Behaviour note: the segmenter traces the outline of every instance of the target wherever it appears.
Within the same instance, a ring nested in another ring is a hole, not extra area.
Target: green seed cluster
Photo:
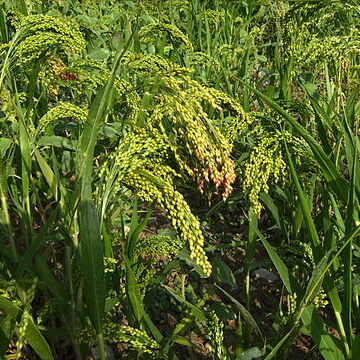
[[[211,67],[216,71],[220,71],[220,65],[219,61],[218,61],[211,56],[205,53],[201,52],[194,52],[186,55],[186,59],[190,67],[199,66]]]
[[[114,265],[116,265],[118,264],[118,260],[114,258],[108,257],[104,257],[103,260],[104,265],[105,273],[109,273],[114,272]]]
[[[107,330],[105,327],[105,337],[111,342],[121,342],[128,343],[129,347],[135,350],[153,355],[155,356],[159,346],[157,342],[149,337],[144,331],[134,328],[130,326],[120,326],[119,328],[117,324],[111,324]]]
[[[98,190],[104,194],[117,194],[122,188],[125,185],[136,190],[139,196],[146,201],[151,202],[155,201],[166,210],[173,225],[182,240],[189,243],[192,258],[203,268],[206,275],[210,275],[211,271],[211,266],[207,258],[203,248],[204,244],[204,238],[200,229],[200,225],[197,219],[192,213],[188,205],[181,194],[176,191],[173,182],[173,178],[177,175],[175,171],[166,164],[170,148],[166,141],[166,138],[158,133],[156,137],[151,138],[143,128],[135,133],[129,133],[117,150],[105,163],[102,167],[99,173],[99,177],[105,179],[106,186]],[[112,161],[112,166],[108,163]]]
[[[304,139],[297,137],[285,130],[281,131],[276,129],[277,126],[276,121],[282,121],[274,117],[274,127],[263,126],[261,123],[256,124],[247,134],[243,133],[242,136],[251,136],[255,143],[251,149],[249,157],[241,173],[243,187],[248,194],[249,202],[257,214],[260,214],[262,207],[259,200],[259,196],[260,192],[268,192],[270,179],[277,183],[284,183],[288,178],[288,174],[286,162],[286,150],[284,144],[285,141],[289,150],[295,161],[296,165],[298,164],[300,177],[302,178],[304,173],[304,181],[308,183],[309,179],[306,175],[309,171],[313,173],[319,171],[308,145]],[[268,113],[261,114],[268,119],[272,116],[272,112]]]
[[[155,276],[158,273],[159,269],[155,268],[157,262],[153,261],[146,261],[148,262],[143,262],[137,265],[135,273],[136,280],[138,284],[141,295],[145,295],[147,288],[151,282],[151,281]]]
[[[11,122],[16,122],[17,116],[18,116],[17,109],[10,92],[4,87],[0,87],[0,111],[4,113],[6,117],[6,121],[7,120]]]
[[[46,79],[45,83],[52,88],[56,88],[57,93],[56,97],[60,96],[59,89],[69,89],[72,93],[72,98],[77,98],[78,101],[86,104],[88,100],[84,94],[88,91],[94,92],[100,87],[105,85],[110,76],[110,71],[106,68],[105,64],[99,61],[91,59],[74,59],[69,65],[65,65],[60,59],[53,57],[49,57],[46,69],[44,78]],[[116,78],[114,85],[117,91],[117,100],[123,104],[127,114],[127,120],[134,123],[138,115],[139,111],[140,97],[134,90],[134,86],[124,79]]]
[[[177,174],[170,167],[165,165],[168,155],[168,147],[164,138],[159,135],[154,138],[143,129],[139,129],[135,132],[129,132],[121,142],[119,147],[107,159],[102,166],[99,172],[99,178],[106,179],[102,192],[110,191],[117,194],[122,188],[126,177],[130,181],[132,176],[140,182],[141,176],[135,172],[140,169],[157,169],[157,173],[162,175],[168,181]],[[149,189],[157,188],[148,183]],[[153,199],[147,197],[146,201],[152,201]],[[141,187],[145,189],[147,181]],[[146,190],[143,195],[145,196]]]
[[[63,69],[62,74],[67,73],[76,73],[79,77],[79,81],[82,83],[88,84],[89,87],[95,89],[99,86],[104,85],[110,76],[109,70],[105,67],[103,63],[97,60],[91,59],[77,59],[72,61],[70,65]]]
[[[149,24],[142,27],[139,33],[140,40],[146,43],[151,43],[156,39],[162,34],[166,34],[173,40],[178,42],[189,51],[193,51],[193,46],[188,38],[179,28],[172,24],[162,23],[152,23],[154,24]]]
[[[203,103],[206,102],[217,111],[223,111],[221,104],[234,105],[231,111],[236,109],[235,104],[221,92],[201,86],[198,82],[191,80],[186,76],[177,79],[172,76],[162,77],[164,85],[172,92],[157,95],[158,104],[154,109],[148,121],[152,127],[160,128],[163,134],[168,137],[176,149],[174,154],[181,171],[186,173],[193,178],[199,185],[199,189],[203,190],[206,182],[212,182],[218,188],[223,188],[223,198],[226,199],[232,190],[231,184],[235,181],[234,164],[230,156],[232,148],[230,144],[204,110]]]
[[[16,291],[16,285],[14,281],[9,281],[11,282],[5,281],[7,280],[0,279],[0,295],[11,300],[13,304],[18,306],[22,306],[22,302],[18,299],[14,297],[13,297],[12,293]]]
[[[174,18],[174,14],[170,15],[171,13],[171,9],[177,9],[177,12],[182,13],[185,15],[188,11],[190,6],[190,0],[165,0],[160,2],[151,0],[139,0],[140,5],[145,11],[155,15],[156,13],[156,18],[163,20],[165,22],[171,22]]]
[[[242,183],[244,188],[249,194],[249,201],[255,212],[259,215],[262,207],[259,201],[259,196],[260,192],[268,193],[269,187],[268,183],[271,177],[277,182],[286,177],[286,164],[283,158],[281,139],[275,137],[271,137],[263,133],[256,145],[252,150],[248,161],[245,166]]]
[[[146,174],[144,171],[141,175],[126,177],[125,181],[130,186],[140,190],[139,193],[145,200],[155,200],[166,210],[174,228],[178,232],[181,239],[189,243],[190,251],[190,257],[196,261],[203,270],[206,276],[211,275],[211,265],[208,260],[204,250],[204,238],[200,228],[200,223],[192,213],[189,206],[186,202],[181,194],[169,183],[161,184],[152,182],[153,178],[153,174]]]
[[[46,302],[37,315],[37,323],[40,325],[45,323],[47,319],[49,319],[52,315],[56,313],[57,309],[56,303],[55,300],[51,299],[51,300]]]
[[[311,246],[307,243],[300,241],[292,240],[292,244],[287,244],[279,248],[278,250],[283,260],[289,269],[291,269],[294,276],[298,279],[299,283],[305,285],[309,280],[309,274],[311,274],[315,265],[315,263]]]
[[[70,57],[80,53],[85,47],[85,42],[79,28],[78,24],[69,19],[40,14],[38,15],[31,15],[21,18],[20,26],[19,30],[22,35],[19,43],[16,49],[16,53],[20,61],[24,64],[31,62],[51,53],[55,48],[59,52],[65,54]]]
[[[24,344],[26,331],[29,323],[30,317],[31,317],[29,309],[24,309],[21,319],[20,323],[18,325],[17,332],[16,351],[17,351],[16,355],[16,359],[20,359],[22,354],[21,355],[21,350]]]
[[[169,71],[171,67],[171,64],[163,58],[157,55],[150,54],[132,53],[128,52],[123,58],[123,62],[126,67],[131,71],[142,73],[150,73],[164,71]]]
[[[86,122],[87,115],[87,111],[77,106],[70,103],[60,102],[58,105],[48,111],[43,117],[39,119],[38,125],[36,130],[38,134],[39,133],[46,130],[50,123],[52,126],[61,120],[67,119],[71,119],[77,122],[82,123]]]
[[[143,331],[130,326],[121,325],[108,318],[104,320],[103,331],[104,340],[111,343],[127,343],[130,349],[136,350],[145,353],[156,356],[159,349],[158,343],[152,339]],[[77,331],[76,330],[75,338],[75,342],[82,344],[90,344],[95,341],[96,335],[93,328],[88,327]]]
[[[224,333],[223,335],[224,324],[220,321],[218,317],[214,311],[209,312],[209,319],[207,325],[208,333],[207,335],[213,347],[214,359],[219,360],[225,359],[226,357],[224,350],[223,341],[224,343]]]
[[[324,290],[322,288],[321,290],[315,297],[313,301],[314,302],[314,306],[318,309],[325,308],[329,303],[327,296]]]
[[[202,20],[203,20],[207,19],[210,25],[215,25],[213,26],[219,25],[219,24],[224,22],[226,17],[226,11],[224,10],[220,10],[206,9],[201,15]]]
[[[174,256],[178,253],[182,246],[182,242],[177,239],[170,238],[169,236],[161,235],[153,235],[155,236],[150,236],[142,238],[138,241],[134,250],[134,254],[138,257],[141,255],[146,255],[146,257],[151,257],[155,258],[161,255],[161,257],[170,258]]]
[[[291,7],[284,18],[284,28],[285,50],[294,58],[295,72],[298,74],[304,70],[319,73],[325,60],[330,64],[333,60],[344,63],[348,63],[352,57],[359,53],[360,45],[359,34],[360,36],[360,26],[359,28],[360,15],[357,6],[345,2],[335,1],[328,2],[322,1],[305,4],[301,7],[295,6]]]
[[[287,297],[287,308],[285,313],[280,309],[279,313],[281,320],[282,323],[285,324],[291,321],[293,314],[296,312],[297,308],[297,294],[295,293],[293,294],[288,294]]]
[[[137,265],[135,269],[135,273],[141,292],[145,294],[146,289],[153,278],[161,269],[161,265],[160,261],[173,259],[178,253],[183,246],[183,242],[178,238],[174,238],[167,236],[159,235],[155,235],[142,238],[138,241],[134,250],[134,255],[137,259]]]

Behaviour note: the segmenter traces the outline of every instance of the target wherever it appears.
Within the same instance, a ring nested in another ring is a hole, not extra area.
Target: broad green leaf
[[[236,287],[236,281],[232,271],[227,264],[223,261],[219,259],[215,259],[211,262],[212,266],[212,274],[216,279],[219,283],[227,284],[233,287]]]
[[[100,61],[104,61],[108,58],[111,53],[109,49],[103,48],[99,49],[95,49],[89,52],[87,55],[90,59],[92,59]]]
[[[291,294],[295,293],[300,294],[300,288],[295,279],[292,275],[289,270],[276,251],[264,237],[260,231],[257,228],[256,231],[259,237],[271,259],[277,271],[287,290]]]
[[[327,360],[345,360],[344,356],[339,346],[340,344],[336,342],[334,338],[329,334],[326,328],[323,320],[316,310],[313,305],[309,305],[306,309],[302,314],[301,318],[304,324],[309,331],[312,338],[324,359]]]
[[[80,219],[80,243],[81,257],[82,273],[84,281],[84,290],[88,314],[93,325],[97,332],[101,332],[101,328],[103,319],[105,303],[105,283],[103,257],[103,248],[100,233],[100,224],[98,214],[93,205],[89,202],[81,202]]]

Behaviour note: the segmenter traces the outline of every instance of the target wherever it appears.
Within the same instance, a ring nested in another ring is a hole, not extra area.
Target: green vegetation
[[[360,3],[356,0],[332,1],[208,0],[4,0],[0,6],[0,359],[212,359],[216,360],[295,359],[356,360],[360,358],[360,246],[359,242],[360,158],[359,126],[360,114]]]

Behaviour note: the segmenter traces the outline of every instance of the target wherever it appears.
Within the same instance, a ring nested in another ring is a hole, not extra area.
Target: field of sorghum
[[[121,359],[215,360],[292,359],[360,360],[360,217],[360,129],[360,4],[358,0],[331,1],[213,0],[1,0],[0,11],[0,359],[56,360]]]

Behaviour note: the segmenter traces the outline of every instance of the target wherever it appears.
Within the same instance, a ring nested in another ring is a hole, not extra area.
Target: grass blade
[[[80,219],[80,242],[81,260],[84,283],[84,289],[89,316],[92,323],[98,334],[99,332],[100,334],[102,325],[105,303],[105,283],[103,257],[103,247],[100,234],[100,229],[99,218],[96,210],[90,202],[84,202],[81,204]]]

